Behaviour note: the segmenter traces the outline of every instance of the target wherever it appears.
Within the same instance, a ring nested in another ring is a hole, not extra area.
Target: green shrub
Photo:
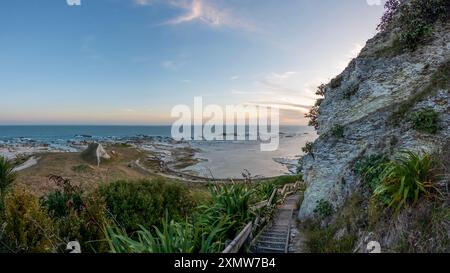
[[[319,107],[322,103],[324,100],[323,98],[319,98],[321,99],[317,99],[314,106]]]
[[[16,188],[7,195],[5,200],[4,223],[4,233],[0,235],[0,239],[3,243],[2,246],[6,245],[6,251],[11,252],[33,253],[56,252],[59,241],[56,233],[55,224],[47,213],[41,206],[38,198],[23,188]]]
[[[311,155],[313,154],[313,147],[314,143],[312,142],[307,142],[303,148],[302,147],[302,151],[306,154]]]
[[[448,0],[412,0],[407,3],[400,6],[399,13],[400,11],[399,22],[401,30],[399,40],[408,48],[414,50],[423,40],[431,35],[433,30],[433,24],[439,19],[448,16],[448,12],[450,12]]]
[[[413,123],[413,128],[419,131],[425,132],[431,134],[436,134],[439,129],[439,113],[430,108],[426,109],[423,109],[413,113],[410,116],[410,118]]]
[[[259,185],[258,190],[260,197],[261,195],[261,200],[268,200],[271,196],[274,190],[277,189],[277,185],[276,185],[273,183],[263,183]]]
[[[330,85],[331,88],[335,89],[341,86],[341,85],[343,78],[342,76],[337,76],[337,77],[331,80]]]
[[[319,111],[319,107],[320,106],[316,105],[312,107],[309,112],[305,114],[305,118],[309,119],[308,126],[312,126],[316,129],[318,129],[319,125],[318,123]]]
[[[14,166],[11,165],[7,159],[1,156],[0,157],[0,218],[1,216],[1,212],[3,208],[4,204],[4,200],[6,193],[8,189],[13,183],[16,178],[16,174],[14,171]]]
[[[169,221],[167,215],[163,223],[161,230],[155,227],[153,233],[149,230],[143,227],[137,232],[137,239],[130,238],[124,231],[114,227],[109,227],[107,231],[107,236],[110,243],[110,248],[113,253],[219,253],[225,247],[223,233],[227,230],[227,226],[230,222],[228,218],[224,217],[216,226],[205,226],[202,221],[195,221],[192,223],[188,221],[181,222]]]
[[[337,125],[333,126],[330,130],[331,137],[332,136],[336,138],[343,138],[344,136],[344,127],[340,125]]]
[[[70,209],[74,209],[76,211],[80,211],[83,205],[82,198],[82,192],[81,187],[73,186],[69,179],[65,179],[59,176],[52,175],[48,177],[50,181],[56,183],[57,189],[41,199],[42,203],[50,213],[56,217],[63,217],[69,214]]]
[[[234,238],[248,222],[252,221],[254,216],[250,210],[250,200],[252,195],[255,191],[250,189],[244,184],[233,184],[231,185],[217,185],[210,187],[210,190],[212,198],[210,203],[198,207],[194,215],[182,221],[170,220],[169,217],[170,213],[166,211],[166,216],[159,227],[154,227],[153,232],[149,229],[141,226],[136,236],[132,238],[122,229],[115,227],[108,228],[107,233],[108,238],[112,252],[121,253],[131,252],[138,253],[195,253],[218,252],[222,251],[225,246],[225,242]]]
[[[190,212],[194,205],[192,199],[186,186],[159,178],[151,181],[144,180],[135,182],[121,181],[102,186],[99,190],[100,196],[104,198],[107,208],[117,222],[128,232],[136,231],[140,229],[140,225],[149,228],[155,225],[159,227],[164,216],[166,208],[172,219],[184,218]]]
[[[421,195],[429,195],[435,188],[433,185],[433,181],[435,177],[433,173],[433,162],[430,155],[426,154],[422,156],[409,151],[401,153],[396,159],[389,162],[384,165],[384,170],[381,176],[382,183],[376,188],[374,193],[376,197],[384,196],[388,197],[385,203],[388,207],[395,207],[396,211],[398,211],[410,201],[417,202]]]
[[[382,17],[381,21],[377,27],[378,30],[384,31],[388,29],[391,25],[393,23],[394,19],[398,12],[401,4],[402,0],[387,0],[385,4],[385,12]]]
[[[314,212],[322,218],[326,218],[330,216],[334,213],[334,209],[331,203],[328,201],[322,199],[317,201],[316,207],[314,210]]]
[[[323,84],[319,86],[316,91],[316,95],[319,96],[324,97],[326,93],[326,85]]]
[[[386,4],[386,11],[378,28],[383,31],[393,27],[399,27],[399,32],[398,41],[403,47],[413,50],[428,37],[430,36],[433,30],[434,23],[440,19],[444,20],[448,20],[450,11],[450,5],[448,0],[412,0],[408,1],[400,0],[389,0]]]
[[[354,171],[363,178],[364,182],[368,185],[372,192],[380,185],[381,181],[381,176],[384,170],[384,166],[388,161],[384,155],[380,154],[378,155],[370,155],[365,157],[360,160],[355,164]]]
[[[314,106],[310,109],[308,113],[305,114],[305,118],[309,119],[308,126],[312,126],[316,129],[318,129],[319,123],[318,125],[319,110],[320,106],[323,101],[323,98],[319,98],[316,102]],[[323,84],[318,87],[316,94],[317,96],[324,97],[326,93],[326,85]]]
[[[353,84],[344,91],[344,95],[342,96],[346,99],[350,99],[353,96],[358,92],[360,86],[358,85],[360,84]]]
[[[254,216],[250,210],[250,201],[251,197],[256,191],[248,188],[245,184],[233,184],[231,185],[219,185],[210,187],[210,191],[212,198],[213,205],[204,207],[206,214],[210,214],[212,218],[220,219],[222,217],[229,216],[235,224],[231,232],[232,233],[239,232],[243,226],[245,226],[251,219]]]
[[[108,250],[108,246],[104,234],[104,229],[109,222],[106,216],[106,205],[103,199],[99,197],[94,193],[89,195],[83,192],[81,188],[73,185],[70,181],[59,176],[50,176],[50,180],[57,184],[57,189],[41,199],[41,203],[47,210],[58,228],[58,235],[64,242],[77,241],[80,243],[83,252],[104,252]],[[63,252],[66,246],[60,245],[59,251]]]

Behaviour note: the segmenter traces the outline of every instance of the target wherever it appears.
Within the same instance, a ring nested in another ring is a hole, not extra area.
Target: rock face
[[[318,120],[318,132],[320,136],[313,145],[313,152],[302,159],[301,168],[308,187],[299,215],[300,219],[313,218],[316,205],[319,200],[329,201],[335,208],[339,208],[350,194],[356,190],[360,181],[353,171],[354,164],[365,155],[383,153],[391,155],[402,149],[431,152],[445,149],[444,144],[450,139],[450,108],[448,79],[444,86],[433,86],[437,76],[449,77],[450,55],[450,25],[443,23],[435,27],[433,37],[425,44],[413,52],[409,51],[391,56],[384,54],[386,48],[392,47],[394,35],[388,32],[382,33],[369,40],[359,56],[350,63],[343,73],[327,85],[324,99],[320,105]],[[440,129],[437,134],[429,134],[413,130],[412,123],[406,118],[407,114],[423,108],[431,108],[439,113]],[[344,129],[343,137],[333,136],[330,132],[336,125]],[[408,110],[405,116],[396,116],[402,106]]]
[[[108,154],[101,144],[97,143],[92,143],[90,144],[89,144],[86,150],[82,152],[81,156],[84,160],[97,163],[98,167],[100,164],[102,159],[107,159],[105,160],[111,159],[110,155]]]

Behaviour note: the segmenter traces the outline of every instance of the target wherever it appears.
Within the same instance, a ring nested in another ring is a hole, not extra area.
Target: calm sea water
[[[242,172],[245,168],[253,175],[269,177],[286,174],[295,169],[294,165],[301,154],[301,148],[308,142],[318,138],[313,128],[305,126],[280,126],[280,142],[278,150],[270,152],[260,152],[260,143],[255,141],[192,141],[190,145],[201,150],[196,156],[201,159],[200,163],[188,169],[205,176],[213,176],[217,178],[240,178]],[[171,126],[0,126],[0,142],[14,142],[23,139],[47,143],[57,143],[62,144],[68,141],[87,139],[95,140],[110,139],[123,139],[141,136],[154,136],[171,137]]]
[[[28,138],[36,140],[70,140],[76,138],[81,138],[84,136],[91,136],[95,138],[132,137],[141,135],[156,136],[170,136],[171,132],[171,126],[0,126],[0,139],[4,140],[16,138]]]

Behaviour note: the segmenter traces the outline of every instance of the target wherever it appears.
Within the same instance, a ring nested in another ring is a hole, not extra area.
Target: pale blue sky
[[[304,106],[313,105],[315,87],[338,74],[373,34],[384,9],[379,5],[368,5],[366,0],[93,0],[81,0],[82,6],[68,6],[65,0],[34,1],[30,0],[2,0],[0,14],[0,124],[170,124],[170,109],[177,104],[192,105],[194,96],[203,96],[206,104],[228,104],[247,103],[281,105],[283,124],[304,124]]]

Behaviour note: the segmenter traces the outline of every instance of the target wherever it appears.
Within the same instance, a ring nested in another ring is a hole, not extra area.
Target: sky
[[[316,87],[338,75],[376,32],[376,27],[383,12],[383,1],[373,0],[99,0],[81,0],[79,5],[68,5],[67,0],[4,0],[0,8],[0,125],[21,124],[74,124],[135,125],[170,124],[173,120],[170,115],[173,107],[182,103],[193,107],[194,97],[202,97],[205,105],[214,104],[222,106],[233,104],[276,106],[281,110],[281,124],[302,125],[307,123],[303,115],[314,102]]]

